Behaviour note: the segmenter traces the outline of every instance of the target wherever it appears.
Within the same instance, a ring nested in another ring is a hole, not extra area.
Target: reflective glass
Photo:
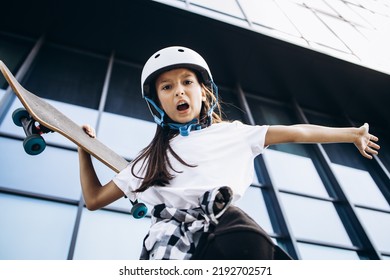
[[[18,67],[22,64],[23,60],[28,55],[29,51],[33,48],[34,42],[20,39],[0,34],[0,60],[3,61],[13,74],[15,75]],[[0,89],[3,89],[7,88],[8,84],[0,73]]]
[[[23,148],[22,141],[5,138],[0,137],[1,154],[0,169],[0,186],[21,191],[77,200],[79,200],[81,193],[79,178],[78,159],[76,152],[61,149],[49,146],[40,154],[36,156],[31,156],[25,153]]]
[[[305,260],[359,260],[358,254],[354,251],[322,246],[303,243],[297,242],[300,253],[302,259]]]
[[[366,50],[367,48],[365,59],[365,63],[374,63],[379,69],[383,69],[385,72],[389,72],[390,59],[390,55],[388,51],[390,48],[390,42],[388,39],[388,34],[390,34],[390,21],[389,19],[388,27],[380,29],[372,29],[364,28],[357,26],[357,30],[367,39]]]
[[[271,145],[264,153],[263,157],[266,163],[269,174],[273,183],[277,188],[319,196],[328,197],[327,192],[319,175],[313,163],[310,145],[294,144]],[[285,107],[267,104],[250,98],[250,107],[257,124],[262,124],[277,125],[279,124],[288,125],[298,122],[290,112],[289,108]]]
[[[337,16],[338,15],[336,11],[333,9],[326,3],[322,0],[304,0],[303,3],[309,7],[314,9],[319,12],[323,12],[329,14]]]
[[[139,258],[144,238],[150,225],[150,219],[146,218],[137,220],[133,218],[128,214],[122,214],[101,210],[92,212],[85,209],[82,214],[81,222],[74,254],[74,259],[79,260],[85,259],[94,260],[104,259],[107,260],[135,260]]]
[[[277,0],[277,2],[283,10],[284,12],[300,32],[304,38],[311,42],[317,43],[339,50],[343,51],[348,53],[349,51],[341,41],[319,20],[311,10],[302,6],[286,1]]]
[[[281,201],[289,222],[292,228],[293,233],[296,238],[304,238],[326,242],[345,245],[352,245],[348,235],[332,203],[288,194],[280,194]]]
[[[282,11],[277,5],[274,1],[268,1],[246,0],[239,0],[241,5],[249,19],[254,23],[284,32],[296,36],[300,37],[300,34],[294,27]]]
[[[236,120],[240,120],[238,121],[244,122],[244,117],[245,113],[244,110],[239,107],[239,101],[236,92],[222,88],[219,88],[219,97],[221,102],[221,106],[223,114],[222,113],[223,118],[231,121]]]
[[[329,197],[329,196],[321,179],[316,170],[311,158],[304,157],[282,152],[276,151],[270,149],[265,152],[263,156],[267,165],[270,176],[274,186],[281,190],[285,190],[324,197]]]
[[[389,9],[388,5],[381,6],[379,9],[379,12],[372,12],[368,7],[376,2],[377,1],[365,0],[360,0],[358,1],[362,3],[362,5],[354,5],[347,3],[345,4],[362,18],[368,23],[369,23],[370,27],[378,29],[382,29],[384,25],[385,24],[389,22]]]
[[[379,188],[378,184],[383,184],[380,188],[386,188],[385,182],[379,179],[379,176],[374,168],[377,168],[374,161],[369,161],[361,156],[359,152],[353,144],[345,144],[340,143],[336,144],[326,144],[322,145],[330,160],[332,169],[343,190],[352,203],[388,210],[389,208],[388,204]],[[316,116],[312,114],[307,114],[307,117],[312,121],[318,124],[339,127],[346,126],[334,119]],[[371,164],[372,168],[368,169],[369,164]],[[381,146],[387,146],[381,142]]]
[[[356,212],[362,223],[366,229],[373,242],[380,251],[390,252],[390,240],[389,236],[390,230],[390,214],[382,212],[375,211],[359,208],[355,208]]]
[[[36,199],[32,199],[0,193],[0,259],[19,260],[63,260],[67,259],[72,234],[78,207]]]
[[[364,62],[374,62],[375,55],[372,55],[372,50],[369,46],[368,40],[360,33],[357,30],[354,26],[349,23],[339,19],[325,15],[318,15],[332,30],[338,37],[341,40],[345,43],[352,52]]]
[[[150,122],[142,120],[104,112],[102,115],[99,129],[98,138],[104,143],[119,154],[128,159],[133,159],[142,149],[148,145],[154,136],[157,126],[154,122]]]
[[[324,0],[327,4],[330,7],[337,11],[337,12],[341,17],[343,19],[354,24],[356,24],[362,26],[369,27],[369,24],[364,19],[351,9],[347,2],[340,1],[328,0]]]
[[[256,187],[249,187],[244,196],[238,201],[237,201],[236,205],[245,211],[249,215],[266,231],[270,233],[274,232],[263,197],[262,193],[260,188]]]
[[[379,189],[375,182],[371,176],[367,171],[349,167],[337,164],[332,164],[332,168],[337,178],[348,198],[352,203],[366,206],[373,207],[385,210],[390,210],[390,206]]]
[[[107,112],[140,119],[148,121],[154,121],[149,111],[146,103],[141,94],[140,80],[141,74],[141,69],[123,63],[115,62],[113,66],[109,85],[107,98],[104,110]]]
[[[245,27],[249,27],[249,23],[246,20],[235,0],[219,1],[221,0],[196,0],[194,1],[190,1],[191,5],[190,6],[189,11],[203,15],[209,17],[213,19],[222,21],[239,26]]]
[[[91,55],[82,54],[77,52],[49,45],[44,45],[39,53],[29,74],[26,83],[22,83],[28,90],[42,97],[85,107],[96,109],[98,108],[108,63],[108,59],[103,59],[97,58]]]
[[[190,3],[205,7],[220,12],[240,18],[244,18],[241,11],[235,0],[226,0],[222,1],[218,0],[190,0]]]

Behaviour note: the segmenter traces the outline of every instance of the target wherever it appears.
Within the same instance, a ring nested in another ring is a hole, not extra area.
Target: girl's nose
[[[182,87],[178,87],[178,88],[175,95],[178,96],[184,95],[184,89]]]

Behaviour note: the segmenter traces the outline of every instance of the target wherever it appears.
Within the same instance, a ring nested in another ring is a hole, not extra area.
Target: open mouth
[[[189,108],[189,104],[185,102],[182,102],[177,105],[177,110],[179,111],[183,111],[188,109]]]

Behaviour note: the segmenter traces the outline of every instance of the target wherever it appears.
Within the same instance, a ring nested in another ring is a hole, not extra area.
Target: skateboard
[[[26,152],[31,155],[38,155],[45,149],[46,145],[45,141],[41,134],[57,132],[70,140],[117,173],[124,169],[127,165],[128,161],[103,144],[98,139],[89,137],[78,124],[74,122],[54,107],[36,95],[23,88],[4,63],[0,59],[0,69],[3,75],[24,107],[17,109],[13,112],[12,119],[16,125],[23,127],[26,135],[23,146]]]
[[[0,69],[3,75],[24,107],[16,109],[12,115],[13,122],[18,126],[23,127],[26,137],[23,142],[24,150],[31,155],[38,155],[45,149],[46,144],[42,134],[54,132],[59,133],[80,147],[117,173],[124,169],[127,165],[128,161],[103,144],[98,139],[89,137],[81,127],[54,107],[36,95],[23,88],[4,63],[0,59]],[[147,214],[147,209],[146,205],[137,201],[133,202],[130,200],[133,206],[130,212],[134,218],[138,219],[143,217]]]

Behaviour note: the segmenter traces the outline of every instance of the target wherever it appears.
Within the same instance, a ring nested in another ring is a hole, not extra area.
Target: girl
[[[155,136],[149,145],[122,171],[103,187],[96,176],[89,154],[79,148],[80,173],[82,189],[86,205],[89,210],[99,209],[126,195],[132,202],[139,198],[153,206],[151,227],[144,241],[141,259],[268,259],[289,258],[249,216],[233,205],[244,193],[253,180],[253,160],[270,145],[293,142],[298,143],[322,143],[345,142],[354,143],[361,154],[370,159],[378,153],[377,137],[369,133],[368,123],[356,128],[335,128],[304,124],[287,126],[280,125],[270,126],[252,126],[237,122],[222,122],[217,89],[208,66],[204,59],[197,53],[185,47],[168,47],[153,54],[143,68],[141,79],[142,94],[157,125]],[[84,129],[91,137],[95,137],[94,129],[85,124]]]

